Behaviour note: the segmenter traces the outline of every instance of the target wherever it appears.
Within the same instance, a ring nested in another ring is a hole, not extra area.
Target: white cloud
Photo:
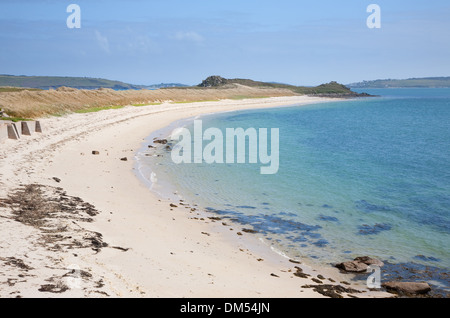
[[[156,42],[153,41],[149,36],[143,35],[131,36],[131,34],[127,43],[127,47],[130,51],[134,51],[138,53],[142,53],[146,54],[151,53],[161,53],[161,50]]]
[[[193,31],[178,31],[173,38],[177,40],[181,40],[190,41],[194,42],[199,43],[204,41],[204,38],[199,34]]]
[[[109,42],[107,37],[106,36],[102,36],[100,32],[97,30],[96,29],[95,33],[97,41],[101,49],[105,51],[106,53],[110,54]]]

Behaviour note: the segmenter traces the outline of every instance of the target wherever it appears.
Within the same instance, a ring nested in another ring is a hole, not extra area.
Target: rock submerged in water
[[[363,257],[358,257],[353,260],[359,262],[366,264],[367,265],[375,265],[380,267],[384,266],[384,263],[380,260],[366,256],[361,256]]]
[[[383,282],[382,287],[386,288],[387,291],[392,292],[403,294],[412,294],[410,295],[425,294],[432,290],[431,289],[430,285],[428,283],[414,282],[405,282],[393,281],[391,282],[384,283]]]
[[[425,282],[411,282],[392,281],[381,284],[381,286],[387,290],[388,292],[395,293],[402,295],[422,295],[428,293],[431,289],[430,285]],[[360,257],[356,257],[354,260],[336,264],[335,267],[336,267],[346,272],[353,273],[361,273],[366,272],[370,265],[378,266],[381,267],[385,264],[380,260],[366,256],[362,256]]]
[[[361,235],[374,235],[378,234],[383,231],[388,231],[392,229],[392,226],[388,224],[382,224],[378,223],[372,226],[367,224],[360,225],[358,234]]]
[[[358,257],[351,261],[336,264],[335,267],[336,267],[347,272],[359,273],[366,272],[369,266],[369,265],[373,265],[381,267],[385,265],[383,262],[377,259],[366,256],[361,256],[363,257]]]

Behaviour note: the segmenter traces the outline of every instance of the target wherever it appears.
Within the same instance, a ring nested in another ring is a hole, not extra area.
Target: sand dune
[[[160,103],[166,101],[181,102],[204,101],[227,99],[238,99],[264,97],[295,96],[296,94],[290,90],[286,89],[270,88],[259,88],[249,87],[237,84],[231,84],[218,89],[216,88],[179,88],[152,90],[131,90],[117,91],[110,89],[84,90],[80,90],[72,88],[62,87],[55,90],[35,91],[26,90],[17,92],[6,92],[0,94],[0,107],[4,108],[9,115],[28,118],[35,118],[48,115],[63,114],[94,107],[121,106],[137,104],[143,104]]]

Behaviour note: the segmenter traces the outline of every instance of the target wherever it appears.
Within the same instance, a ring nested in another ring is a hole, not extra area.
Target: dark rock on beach
[[[251,229],[243,228],[242,231],[248,233],[253,233],[251,234],[258,233],[258,231]]]
[[[382,287],[386,288],[387,291],[402,294],[410,294],[412,295],[425,294],[432,290],[431,289],[430,285],[428,283],[416,282],[404,282],[392,281],[390,282],[384,283],[383,282]]]
[[[362,273],[367,271],[368,265],[355,261],[347,261],[349,262],[345,262],[337,264],[334,266],[346,272]]]
[[[161,144],[166,144],[168,143],[167,139],[156,139],[152,142],[156,143]]]
[[[366,256],[361,256],[363,257],[358,257],[354,259],[355,260],[336,264],[335,267],[336,267],[346,272],[360,273],[365,272],[366,272],[369,266],[369,265],[373,265],[381,267],[385,265],[382,261]]]
[[[41,285],[41,287],[37,290],[41,292],[58,293],[63,293],[68,290],[69,290],[69,287],[62,283],[57,283],[59,284],[47,284]]]
[[[303,269],[297,266],[295,266],[296,272],[295,271],[294,276],[296,276],[302,278],[306,278],[310,277],[310,275],[303,272]]]
[[[324,284],[319,284],[317,285],[305,285],[301,287],[304,288],[313,288],[313,290],[325,296],[332,298],[343,298],[343,294],[345,294],[345,293],[350,295],[360,293],[362,292],[352,288],[347,288],[340,285]]]
[[[273,273],[269,274],[273,277],[275,277],[279,278],[279,276]]]

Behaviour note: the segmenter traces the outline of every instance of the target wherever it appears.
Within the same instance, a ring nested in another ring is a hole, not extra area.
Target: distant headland
[[[369,81],[364,81],[355,83],[347,84],[347,87],[352,88],[450,88],[450,77],[425,77],[423,78],[395,79],[381,79]]]

